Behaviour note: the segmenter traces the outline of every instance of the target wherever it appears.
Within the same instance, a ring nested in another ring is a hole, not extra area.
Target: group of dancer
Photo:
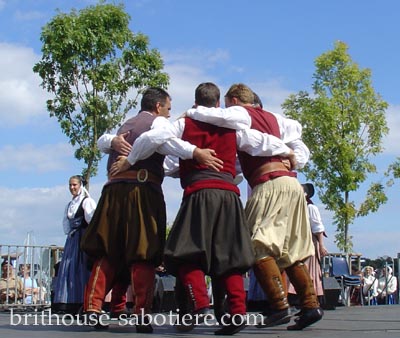
[[[246,323],[233,318],[246,316],[246,296],[242,275],[252,268],[259,284],[267,296],[269,305],[262,313],[263,317],[257,327],[267,327],[289,323],[291,319],[285,279],[281,277],[284,270],[300,299],[301,311],[288,330],[300,330],[320,320],[323,315],[309,272],[304,262],[314,251],[304,191],[297,179],[295,170],[304,166],[309,156],[308,149],[301,139],[301,127],[298,122],[266,111],[256,104],[257,95],[245,84],[233,84],[225,95],[225,108],[220,108],[220,90],[214,83],[202,83],[195,90],[195,106],[186,112],[185,116],[172,123],[168,119],[171,107],[171,96],[162,88],[148,88],[143,94],[139,113],[125,122],[115,135],[104,135],[98,140],[99,149],[109,153],[107,168],[109,175],[92,218],[81,239],[81,248],[93,261],[91,275],[85,287],[84,313],[93,316],[100,316],[106,295],[129,273],[134,299],[133,313],[142,318],[136,325],[137,332],[149,333],[154,330],[143,314],[151,313],[156,267],[162,264],[177,280],[177,298],[181,313],[197,319],[208,314],[210,304],[204,275],[210,276],[213,284],[214,310],[220,326],[215,335],[232,335],[242,330]],[[165,175],[179,176],[183,192],[181,205],[169,235],[166,240],[166,207],[161,185]],[[235,179],[239,167],[253,191],[243,209]],[[187,331],[193,328],[194,319],[184,323],[183,329]],[[227,315],[223,305],[226,297]]]

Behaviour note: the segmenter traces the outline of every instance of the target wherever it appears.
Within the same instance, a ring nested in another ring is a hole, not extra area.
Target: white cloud
[[[65,237],[62,228],[62,221],[65,207],[71,198],[68,188],[68,183],[64,185],[49,187],[36,188],[8,189],[0,186],[0,202],[2,206],[0,210],[0,219],[2,220],[0,224],[1,240],[1,245],[18,245],[23,244],[27,233],[33,231],[36,245],[64,245]],[[103,184],[91,184],[91,195],[97,201]]]
[[[34,20],[41,19],[46,17],[46,14],[42,12],[38,11],[21,11],[19,10],[15,12],[15,18],[19,21],[29,21]]]
[[[32,68],[39,58],[34,52],[33,49],[22,46],[5,43],[0,43],[0,72],[2,75],[0,79],[0,117],[2,121],[10,126],[20,125],[29,122],[32,117],[43,116],[47,115],[45,104],[47,97],[45,92],[40,86],[40,78],[33,72]]]
[[[387,124],[390,130],[388,136],[384,140],[384,146],[385,150],[384,153],[390,154],[394,155],[399,156],[400,152],[400,133],[398,132],[400,129],[400,105],[390,105],[388,109],[387,108],[387,113],[386,118]]]
[[[220,63],[227,62],[230,58],[229,52],[225,50],[219,49],[210,51],[204,50],[193,49],[191,50],[186,49],[182,50],[166,51],[162,52],[162,56],[166,64],[183,64],[197,66],[201,69],[209,69],[214,67]]]
[[[30,144],[16,145],[7,145],[1,148],[0,149],[0,158],[7,159],[7,160],[0,161],[0,171],[9,170],[14,170],[20,172],[34,172],[41,173],[55,171],[63,169],[73,156],[73,148],[68,143],[59,143],[61,144],[49,145],[41,145],[39,146]]]
[[[173,98],[172,107],[172,113],[173,117],[177,117],[194,103],[194,92],[196,87],[203,82],[213,82],[220,87],[222,103],[223,106],[223,96],[227,89],[223,85],[227,82],[218,76],[219,73],[215,71],[219,64],[228,61],[230,57],[228,52],[221,50],[212,51],[184,50],[186,51],[163,52],[163,57],[165,61],[165,70],[170,76],[170,81],[169,92]],[[266,109],[278,113],[282,113],[281,105],[291,92],[284,87],[282,79],[277,78],[262,82],[247,83],[261,98]],[[244,70],[237,68],[234,72],[239,73]],[[228,86],[232,85],[229,82]]]
[[[354,252],[368,253],[366,257],[373,259],[387,255],[391,257],[397,257],[397,255],[400,251],[399,241],[398,240],[400,237],[400,231],[377,231],[370,230],[366,231],[361,231],[353,234]]]
[[[13,189],[0,187],[0,202],[2,206],[0,210],[0,222],[1,245],[20,245],[24,243],[27,233],[33,231],[36,245],[63,245],[65,240],[65,236],[62,229],[62,220],[65,207],[71,198],[67,183],[60,185],[52,187]],[[182,190],[178,179],[166,178],[164,182],[163,187],[167,209],[167,219],[171,226],[180,205],[182,196]],[[91,182],[90,189],[90,193],[92,197],[96,202],[99,200],[104,182],[97,183]]]
[[[271,79],[265,82],[260,82],[249,84],[253,91],[257,93],[260,97],[263,104],[264,109],[275,113],[282,114],[282,110],[281,105],[289,95],[292,92],[284,87],[281,79]]]
[[[168,91],[172,98],[172,118],[177,118],[184,112],[194,104],[194,98],[195,88],[202,82],[212,82],[217,80],[214,77],[206,73],[203,68],[196,65],[179,63],[166,63],[165,70],[170,76],[170,83]]]
[[[171,81],[169,91],[173,98],[172,109],[174,117],[178,116],[194,103],[194,93],[196,86],[202,82],[214,82],[220,87],[222,99],[224,94],[228,88],[224,88],[225,80],[218,77],[217,67],[222,63],[226,63],[230,58],[229,54],[226,50],[204,51],[194,50],[186,50],[170,52],[169,51],[163,52],[163,57],[165,61],[165,70],[170,76]],[[278,113],[282,113],[281,105],[291,92],[284,87],[282,79],[277,78],[262,82],[247,83],[261,98],[266,109]],[[234,72],[239,74],[244,70],[239,67],[234,69]],[[229,82],[228,86],[232,85]]]
[[[37,244],[63,244],[62,219],[64,208],[68,200],[68,188],[64,187],[28,189],[12,189],[0,188],[0,201],[3,206],[0,211],[0,217],[2,220],[0,227],[2,235],[2,244],[22,244],[27,233],[33,231],[35,235]]]

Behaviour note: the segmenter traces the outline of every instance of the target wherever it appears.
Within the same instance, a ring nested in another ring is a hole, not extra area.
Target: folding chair
[[[349,266],[346,257],[331,257],[330,267],[331,269],[330,273],[338,282],[341,287],[342,300],[343,300],[345,305],[350,306],[350,291],[351,287],[361,287],[361,276],[353,275],[350,274]]]

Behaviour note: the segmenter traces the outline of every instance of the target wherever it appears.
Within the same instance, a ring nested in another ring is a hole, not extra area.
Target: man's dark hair
[[[168,92],[161,88],[155,87],[149,87],[151,88],[147,88],[143,94],[141,102],[141,111],[147,111],[152,112],[156,110],[156,106],[158,102],[159,103],[163,106],[165,105],[168,98],[171,99],[170,94],[169,96]]]
[[[220,99],[220,91],[218,87],[214,84],[210,82],[204,82],[206,83],[202,83],[196,88],[195,93],[195,103],[202,106],[209,107],[216,107],[218,102]]]

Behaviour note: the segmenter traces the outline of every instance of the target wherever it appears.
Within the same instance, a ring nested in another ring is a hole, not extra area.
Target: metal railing
[[[55,246],[23,245],[0,245],[1,267],[0,310],[11,308],[25,308],[29,307],[38,308],[49,307],[51,303],[52,282],[55,273],[54,266],[61,259],[63,248]]]

